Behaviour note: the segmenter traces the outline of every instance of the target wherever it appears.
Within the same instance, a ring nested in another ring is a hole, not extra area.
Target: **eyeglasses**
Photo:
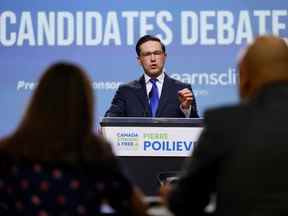
[[[149,57],[153,55],[157,57],[163,54],[163,51],[159,50],[157,50],[153,52],[145,52],[140,54],[140,56],[145,58]]]

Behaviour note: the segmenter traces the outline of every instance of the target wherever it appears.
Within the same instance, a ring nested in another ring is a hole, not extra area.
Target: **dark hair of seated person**
[[[0,214],[19,215],[98,215],[102,212],[115,213],[115,215],[145,215],[145,206],[141,201],[141,193],[135,188],[121,171],[110,145],[103,137],[93,134],[93,90],[89,79],[83,69],[71,63],[60,62],[49,67],[42,76],[32,96],[31,100],[19,126],[12,134],[0,141]]]

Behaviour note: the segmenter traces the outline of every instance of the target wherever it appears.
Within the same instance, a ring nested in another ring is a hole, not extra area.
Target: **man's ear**
[[[167,53],[164,53],[164,59],[166,62],[167,54]]]
[[[139,56],[137,56],[137,60],[138,64],[142,66],[142,62]]]
[[[164,54],[164,65],[165,63],[167,58],[167,54],[165,52]]]

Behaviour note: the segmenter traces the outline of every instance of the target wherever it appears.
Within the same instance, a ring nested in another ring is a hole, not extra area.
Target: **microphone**
[[[148,114],[150,114],[148,109],[146,108],[148,107],[144,107],[143,116],[144,117],[150,117],[150,115]]]
[[[148,113],[145,107],[143,114],[143,117],[147,117],[148,115]]]

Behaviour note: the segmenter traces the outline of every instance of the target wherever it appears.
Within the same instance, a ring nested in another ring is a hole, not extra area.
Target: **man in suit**
[[[167,56],[164,44],[156,37],[149,35],[145,35],[139,39],[136,45],[136,50],[138,63],[142,66],[144,73],[139,79],[120,86],[113,99],[110,107],[104,116],[113,117],[170,117],[181,118],[186,117],[197,118],[198,116],[195,98],[192,92],[191,86],[171,78],[163,70]]]
[[[273,36],[262,36],[257,38],[253,44],[249,46],[239,64],[240,82],[239,86],[242,104],[211,110],[205,113],[205,127],[195,148],[176,186],[167,186],[161,189],[166,198],[170,209],[177,215],[204,215],[204,209],[207,205],[212,194],[216,195],[216,208],[215,215],[228,216],[281,216],[288,215],[288,175],[286,171],[288,163],[288,143],[287,139],[288,131],[288,47],[284,40]]]

